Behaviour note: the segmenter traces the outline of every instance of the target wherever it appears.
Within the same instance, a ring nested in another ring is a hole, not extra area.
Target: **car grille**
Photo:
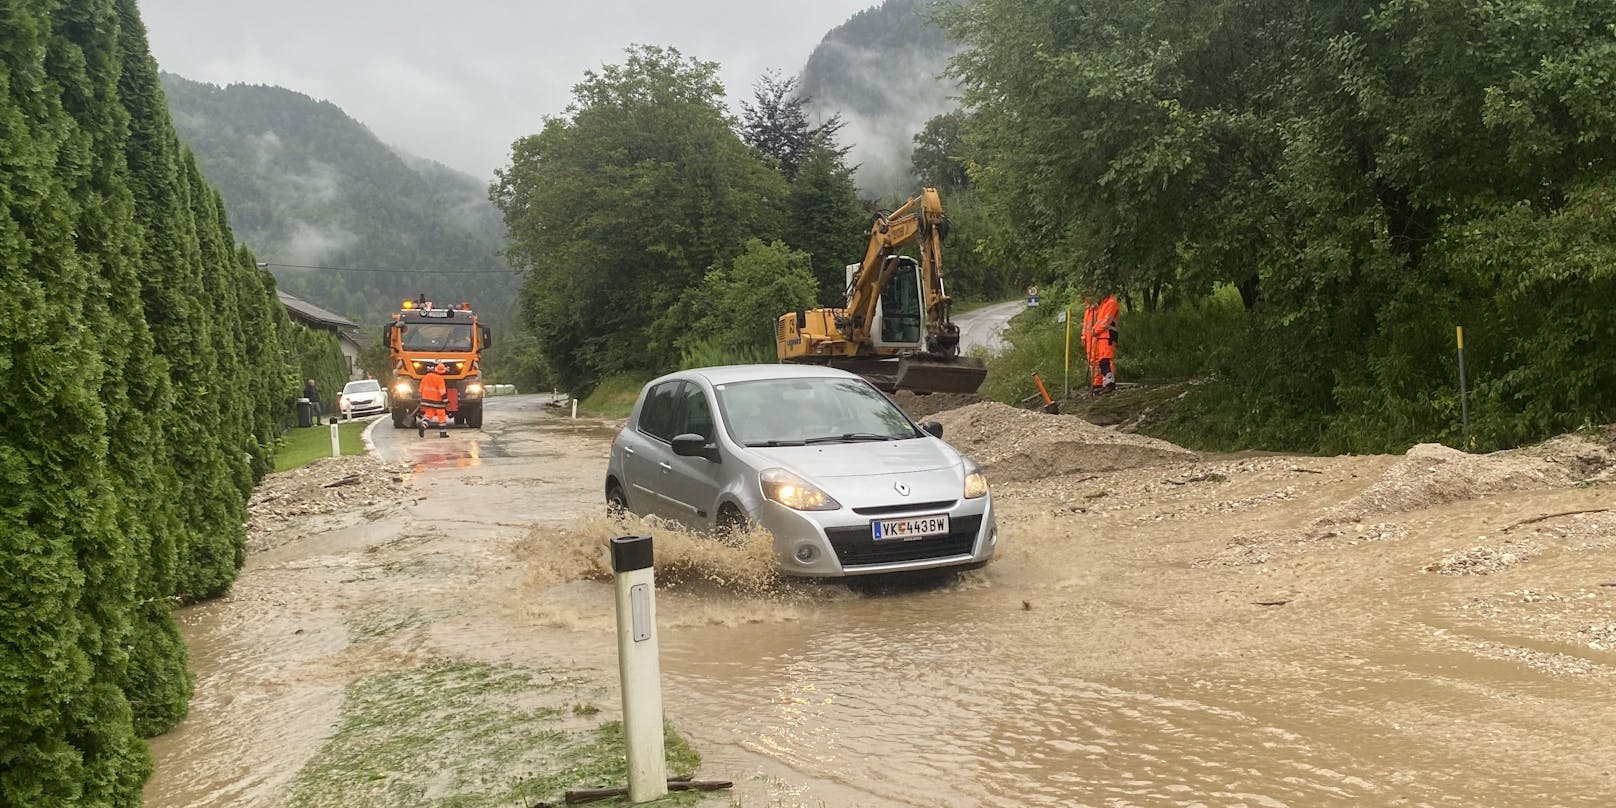
[[[826,533],[843,567],[864,566],[941,558],[972,553],[983,516],[977,515],[951,518],[949,535],[909,541],[874,541],[869,526],[827,529]]]
[[[889,506],[855,507],[853,512],[863,515],[885,515],[909,512],[920,514],[945,512],[951,509],[957,504],[957,500],[946,500],[933,502],[913,503]]]

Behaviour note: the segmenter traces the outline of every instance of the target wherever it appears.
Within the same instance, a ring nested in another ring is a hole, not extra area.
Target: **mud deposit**
[[[519,405],[489,412],[489,429],[439,442],[389,435],[377,444],[409,469],[399,505],[287,520],[292,539],[255,552],[232,597],[183,612],[199,685],[191,718],[153,744],[159,771],[147,793],[150,805],[512,805],[587,772],[549,769],[556,713],[580,744],[617,710],[612,597],[602,541],[629,531],[656,536],[666,717],[701,756],[698,776],[736,780],[736,792],[707,804],[760,806],[1399,805],[1607,805],[1616,789],[1616,690],[1616,494],[1606,442],[1574,437],[1520,452],[1478,457],[1425,446],[1400,457],[1201,458],[1172,446],[1037,414],[1015,419],[981,403],[938,415],[950,437],[989,466],[1000,516],[1001,554],[987,569],[958,575],[844,583],[786,580],[774,574],[763,534],[724,543],[652,522],[607,520],[597,512],[609,431]]]

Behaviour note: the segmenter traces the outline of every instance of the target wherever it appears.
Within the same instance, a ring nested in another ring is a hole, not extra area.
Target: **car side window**
[[[682,383],[677,381],[671,381],[657,385],[648,394],[639,416],[638,429],[641,433],[666,441],[671,441],[681,415],[677,395]]]
[[[695,433],[710,442],[714,439],[714,423],[710,407],[705,392],[700,385],[687,382],[682,392],[684,421],[680,433]]]

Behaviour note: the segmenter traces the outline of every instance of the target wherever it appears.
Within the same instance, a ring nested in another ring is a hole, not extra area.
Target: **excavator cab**
[[[923,348],[924,328],[924,304],[919,264],[910,258],[902,256],[888,283],[881,291],[876,314],[877,326],[871,340],[878,348]]]

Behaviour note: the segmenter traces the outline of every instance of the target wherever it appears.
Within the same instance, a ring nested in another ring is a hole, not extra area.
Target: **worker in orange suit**
[[[1098,313],[1098,306],[1095,300],[1095,295],[1092,291],[1083,294],[1084,310],[1082,329],[1080,333],[1086,362],[1087,373],[1090,379],[1098,375],[1096,348],[1093,338],[1093,332]]]
[[[436,422],[441,437],[447,437],[447,425],[448,421],[446,411],[448,404],[447,387],[444,375],[447,371],[445,364],[437,363],[421,381],[419,394],[421,411],[418,423],[418,436],[424,437],[427,424]]]
[[[1107,295],[1096,307],[1095,320],[1089,333],[1091,343],[1094,347],[1093,360],[1096,366],[1096,371],[1093,378],[1093,388],[1096,393],[1109,393],[1115,391],[1115,351],[1118,338],[1118,320],[1120,313],[1120,305],[1115,295]]]

